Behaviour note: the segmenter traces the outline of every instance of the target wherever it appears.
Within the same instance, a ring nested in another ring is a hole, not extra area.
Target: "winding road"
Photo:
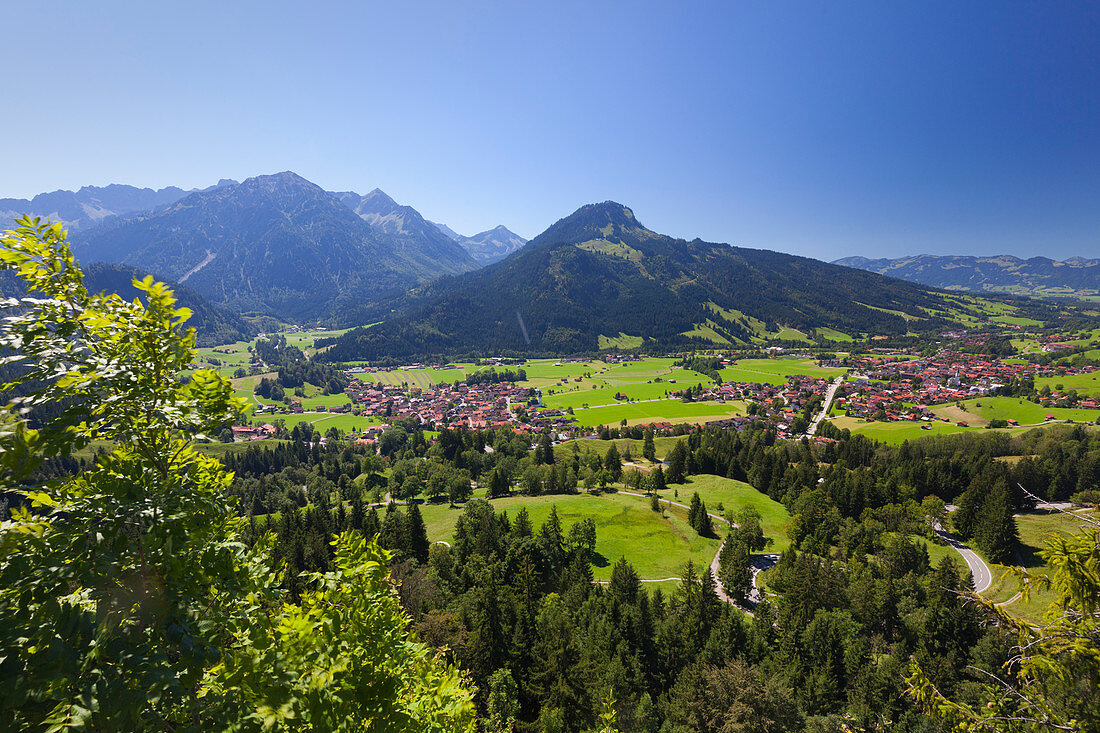
[[[991,586],[993,581],[992,571],[980,556],[961,541],[956,536],[941,529],[936,529],[936,533],[950,546],[963,557],[969,567],[973,580],[975,591],[979,593],[983,592]]]

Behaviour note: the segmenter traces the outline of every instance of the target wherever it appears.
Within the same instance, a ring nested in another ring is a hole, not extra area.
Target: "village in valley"
[[[372,443],[396,421],[434,431],[444,427],[507,428],[531,435],[548,432],[555,441],[598,434],[603,427],[642,427],[655,433],[681,433],[697,424],[739,429],[758,421],[774,427],[778,438],[812,437],[821,443],[832,440],[819,424],[871,434],[884,430],[883,439],[917,437],[924,431],[953,432],[970,428],[1015,428],[1062,420],[1092,423],[1100,416],[1100,385],[1089,362],[1070,364],[1038,360],[1009,359],[958,350],[982,341],[960,332],[957,348],[943,348],[929,356],[877,348],[869,353],[819,353],[773,346],[763,352],[716,351],[669,354],[665,358],[608,352],[597,358],[515,359],[493,358],[470,364],[416,362],[398,367],[348,365],[343,393],[323,399],[289,395],[284,402],[264,401],[246,389],[256,377],[236,380],[255,404],[252,419],[232,428],[232,439],[240,442],[281,436],[295,422],[310,422],[321,434],[334,427],[363,443]],[[1044,354],[1074,346],[1046,340],[1036,348]],[[249,365],[253,373],[273,373],[253,354]],[[1088,385],[1066,390],[1059,380]]]

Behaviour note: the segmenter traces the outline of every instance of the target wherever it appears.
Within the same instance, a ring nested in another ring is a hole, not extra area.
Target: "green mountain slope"
[[[947,294],[887,277],[786,254],[669,237],[645,229],[626,206],[609,202],[585,206],[558,222],[505,260],[464,276],[442,278],[412,294],[390,319],[373,329],[349,331],[325,356],[335,360],[467,351],[543,351],[566,352],[596,350],[600,335],[644,337],[670,346],[759,341],[763,332],[778,333],[785,328],[808,333],[825,326],[846,333],[903,334],[913,329],[943,327],[948,309],[966,311],[967,303],[946,301]]]
[[[211,303],[196,291],[178,283],[168,282],[175,292],[178,302],[177,307],[186,307],[193,312],[186,326],[195,328],[198,346],[210,346],[249,339],[256,334],[256,329],[236,313],[225,308]],[[84,268],[84,283],[90,293],[116,293],[126,300],[142,297],[142,292],[132,286],[133,279],[143,279],[148,274],[130,266],[105,263],[96,263]],[[23,282],[9,271],[0,271],[0,296],[11,297],[25,297],[26,291]]]

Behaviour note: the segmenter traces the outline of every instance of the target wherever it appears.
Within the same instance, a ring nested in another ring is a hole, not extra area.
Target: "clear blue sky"
[[[1100,256],[1100,3],[673,2],[345,2],[15,2],[4,6],[4,117],[0,127],[0,196],[27,197],[41,191],[109,183],[192,187],[290,169],[333,191],[377,188],[466,234],[502,223],[528,238],[586,202],[611,199],[630,205],[644,224],[660,232],[833,259],[852,254],[875,256],[933,253]]]

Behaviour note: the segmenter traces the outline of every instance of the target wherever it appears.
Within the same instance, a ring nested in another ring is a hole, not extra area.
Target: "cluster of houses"
[[[231,430],[234,442],[245,442],[265,439],[274,436],[276,432],[276,426],[269,424],[265,424],[258,426],[233,426]]]
[[[885,355],[852,357],[821,365],[850,368],[849,377],[835,395],[834,404],[849,415],[879,420],[937,420],[930,406],[991,394],[1011,381],[1024,377],[1067,375],[1095,371],[1095,366],[1068,367],[1006,362],[991,357],[944,350],[933,356],[915,359]],[[519,431],[537,432],[547,428],[556,435],[576,435],[584,431],[571,414],[542,407],[539,392],[508,382],[475,385],[442,383],[427,389],[408,385],[386,385],[360,380],[357,375],[379,371],[373,367],[353,367],[347,371],[352,380],[346,391],[351,403],[328,410],[383,418],[387,422],[411,418],[425,426],[510,427]],[[753,415],[739,415],[712,421],[708,425],[737,429],[762,419],[775,425],[779,437],[795,437],[793,426],[811,399],[824,396],[831,382],[826,378],[792,375],[785,384],[733,382],[705,386],[691,394],[690,399],[722,403],[735,401],[753,404]],[[232,428],[235,441],[262,439],[275,433],[271,425]],[[1100,409],[1100,399],[1074,396],[1075,407]],[[640,358],[634,355],[604,354],[606,363],[619,363]],[[1060,405],[1065,396],[1056,393],[1038,398],[1040,404]],[[407,364],[406,370],[430,366],[438,370],[456,368],[453,364]],[[736,352],[720,358],[723,366],[736,363]],[[369,442],[381,428],[376,428],[358,438]],[[292,400],[291,412],[302,412],[301,402]],[[656,423],[651,427],[658,432],[673,426]],[[686,392],[669,391],[669,397],[684,396]],[[502,359],[487,362],[504,365],[508,360]],[[562,377],[561,384],[580,379]]]
[[[850,415],[881,420],[933,420],[930,406],[992,394],[1014,379],[1084,373],[1094,371],[1095,367],[1056,367],[1026,363],[1008,363],[989,357],[944,350],[931,357],[912,360],[901,360],[878,357],[861,357],[848,359],[854,381],[846,382],[834,402]],[[1082,407],[1100,407],[1095,400],[1090,398],[1077,403]]]
[[[477,428],[510,426],[519,429],[541,430],[545,428],[563,432],[573,426],[576,419],[557,410],[539,410],[527,407],[528,401],[532,399],[531,391],[510,382],[470,385],[463,383],[434,385],[431,389],[370,383],[353,379],[346,391],[357,414],[383,417],[390,419],[414,419],[424,425],[436,426],[443,425]]]

